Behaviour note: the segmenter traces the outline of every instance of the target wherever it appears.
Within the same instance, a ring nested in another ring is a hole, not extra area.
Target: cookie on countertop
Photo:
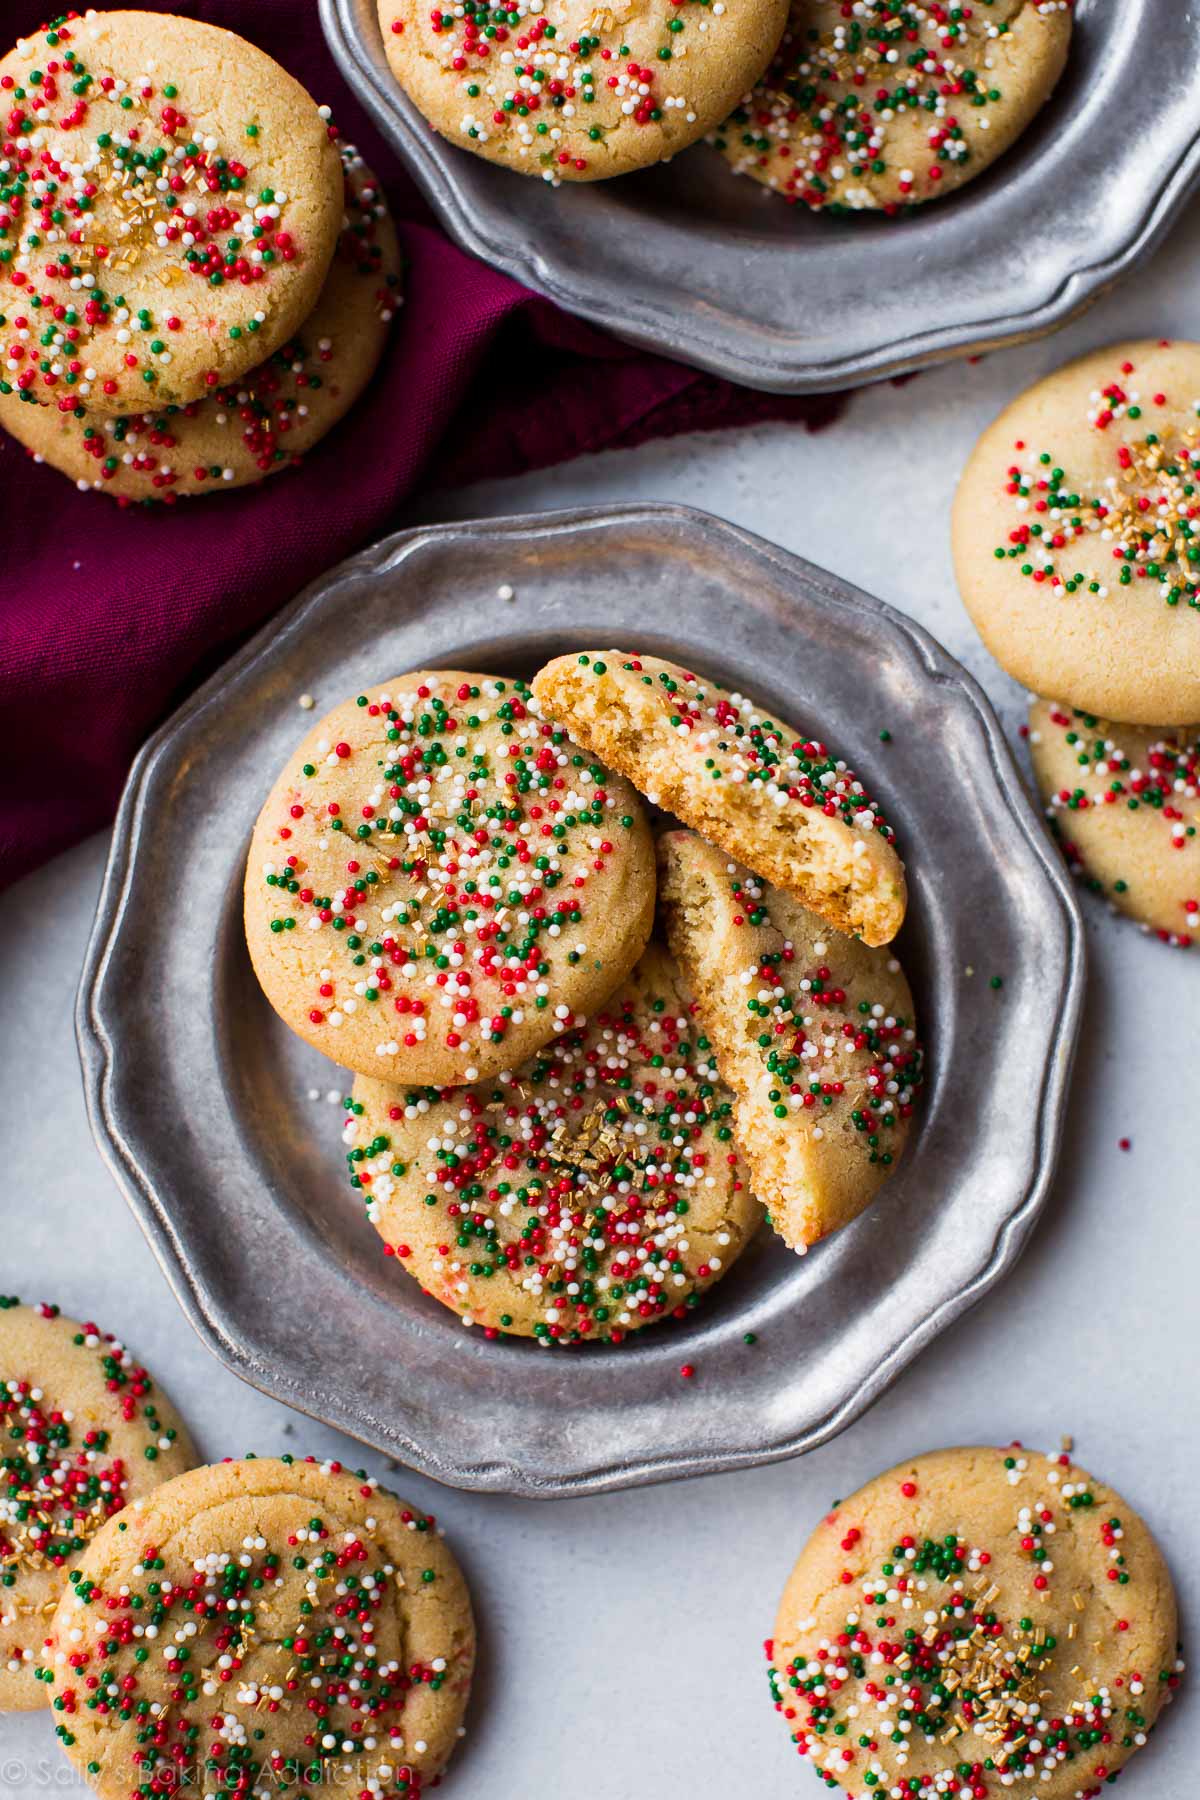
[[[756,872],[788,892],[839,930],[856,934],[872,945],[889,942],[903,923],[906,901],[905,869],[894,847],[894,833],[854,772],[829,749],[766,712],[754,701],[660,658],[612,650],[558,658],[540,670],[532,685],[545,713],[628,778],[641,792]]]
[[[659,839],[660,899],[668,940],[690,985],[721,1076],[736,1095],[736,1137],[756,1192],[776,1232],[799,1254],[851,1221],[872,1201],[904,1151],[923,1070],[911,992],[895,956],[834,931],[789,896],[763,882],[691,832],[673,831]]]
[[[179,1477],[108,1524],[92,1542],[54,1618],[47,1659],[60,1744],[102,1800],[123,1800],[140,1791],[257,1794],[328,1786],[380,1800],[415,1800],[437,1779],[460,1735],[474,1664],[475,1635],[467,1584],[433,1520],[342,1464],[284,1457],[223,1462]]]
[[[251,959],[268,999],[292,1029],[343,1066],[389,1081],[445,1087],[492,1077],[577,1025],[627,978],[653,927],[654,843],[633,789],[544,720],[527,684],[515,679],[442,670],[410,672],[345,701],[312,730],[288,760],[260,815],[250,848],[245,887],[245,924]]]
[[[36,1709],[49,1704],[50,1694],[37,1675],[52,1614],[91,1538],[125,1505],[188,1469],[196,1459],[188,1434],[168,1400],[120,1342],[91,1323],[71,1321],[49,1305],[23,1305],[11,1297],[0,1299],[0,1608],[0,1711]]]
[[[619,175],[669,158],[710,131],[761,74],[779,42],[787,14],[787,0],[626,0],[600,7],[558,0],[522,0],[500,11],[472,0],[457,9],[431,9],[415,0],[377,0],[385,52],[397,81],[435,130],[455,144],[504,166],[551,181],[588,181]]]
[[[732,1140],[732,1097],[719,1080],[690,994],[666,948],[653,940],[629,978],[583,1029],[546,1047],[518,1071],[444,1095],[358,1077],[347,1116],[345,1138],[352,1177],[389,1252],[467,1325],[536,1339],[545,1347],[600,1339],[615,1342],[664,1316],[682,1316],[733,1263],[763,1220]]]
[[[961,596],[986,645],[1005,669],[1028,689],[1104,717],[1153,726],[1194,724],[1200,717],[1200,344],[1145,341],[1114,346],[1082,357],[1028,388],[982,435],[961,478],[952,513],[953,554]]]
[[[335,249],[342,210],[342,174],[326,121],[302,85],[254,45],[215,26],[167,14],[116,10],[66,17],[22,40],[0,62],[8,138],[15,144],[0,191],[0,371],[4,385],[54,407],[81,400],[93,411],[120,415],[155,405],[184,404],[239,379],[290,339],[315,305]]]
[[[771,1695],[799,1752],[825,1781],[856,1800],[896,1794],[966,1796],[987,1800],[1018,1793],[1059,1800],[1097,1795],[1143,1743],[1180,1680],[1176,1602],[1170,1576],[1150,1531],[1122,1498],[1080,1469],[1066,1452],[1053,1458],[1017,1446],[949,1449],[918,1456],[882,1474],[833,1507],[810,1537],[785,1587],[768,1653]]]
[[[1104,893],[1117,908],[1173,943],[1187,948],[1200,932],[1200,727],[1157,729],[1119,724],[1039,698],[1029,708],[1029,741],[1034,771],[1047,816],[1067,858],[1093,887]]]
[[[80,399],[69,410],[37,404],[16,390],[0,393],[0,424],[35,455],[72,478],[80,489],[95,489],[122,500],[165,500],[250,484],[295,463],[342,419],[373,378],[388,339],[388,328],[401,299],[401,255],[395,229],[380,186],[352,145],[339,145],[345,184],[344,214],[337,250],[315,307],[296,334],[273,355],[234,384],[190,404],[116,417],[90,412]]]
[[[713,138],[734,168],[814,211],[894,211],[948,194],[987,169],[1023,133],[1054,90],[1065,65],[1072,31],[1073,0],[990,0],[972,7],[916,4],[906,0],[859,0],[852,8],[837,0],[794,0],[782,43],[761,84],[745,97]]]

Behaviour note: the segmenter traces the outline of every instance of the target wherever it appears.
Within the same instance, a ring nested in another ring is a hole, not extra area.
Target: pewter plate
[[[1045,1199],[1058,1141],[1084,980],[1082,936],[1071,888],[1021,787],[995,717],[978,687],[923,629],[861,591],[731,525],[677,506],[638,506],[409,530],[355,557],[315,584],[198,692],[144,748],[128,780],[80,989],[76,1025],[93,1130],[188,1316],[212,1350],[254,1385],[449,1484],[533,1496],[569,1495],[754,1464],[808,1450],[850,1424],[924,1346],[1012,1268]],[[680,659],[762,696],[781,716],[845,749],[894,820],[909,866],[911,905],[900,945],[933,1061],[916,1139],[875,1205],[851,1227],[798,1260],[766,1230],[687,1321],[661,1323],[623,1345],[552,1351],[468,1329],[386,1258],[346,1180],[338,1108],[307,1097],[347,1082],[276,1019],[252,975],[241,928],[241,880],[252,825],[276,773],[312,719],[296,703],[308,691],[324,709],[369,683],[429,663],[523,674],[564,650],[614,642]]]
[[[1046,333],[1065,323],[1144,257],[1168,229],[1200,175],[1200,6],[1189,0],[1081,0],[1068,70],[1034,127],[990,171],[952,197],[900,219],[813,217],[730,170],[719,153],[702,145],[637,176],[558,188],[487,163],[437,136],[399,88],[386,63],[374,0],[319,0],[324,32],[341,71],[404,158],[447,230],[463,248],[624,340],[760,389],[795,394],[850,386]]]

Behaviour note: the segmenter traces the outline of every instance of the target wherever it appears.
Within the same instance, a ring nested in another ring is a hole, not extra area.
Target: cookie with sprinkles
[[[1108,897],[1113,905],[1170,944],[1189,948],[1200,934],[1200,727],[1155,729],[1118,724],[1040,698],[1032,703],[1029,716],[1029,742],[1034,772],[1049,823],[1069,862],[1088,887]]]
[[[1038,382],[1011,404],[981,437],[965,469],[954,503],[951,538],[961,597],[988,648],[1007,671],[1030,690],[1107,718],[1153,726],[1193,725],[1200,717],[1200,344],[1160,340],[1124,344],[1088,354]]]
[[[659,840],[660,902],[669,943],[692,989],[722,1077],[736,1096],[735,1131],[754,1187],[776,1232],[799,1254],[854,1219],[872,1201],[904,1151],[923,1074],[923,1053],[915,1033],[913,999],[899,962],[888,952],[831,930],[815,915],[690,832],[675,831]]]
[[[0,391],[0,423],[41,460],[70,476],[78,487],[107,493],[121,501],[164,501],[253,483],[296,463],[340,421],[370,384],[385,349],[392,319],[401,299],[401,259],[397,236],[380,186],[352,145],[340,145],[346,200],[337,251],[314,309],[296,335],[245,377],[201,400],[115,418],[91,412],[81,399],[68,408],[37,405],[33,390]]]
[[[404,1083],[458,1085],[492,1077],[578,1025],[625,980],[647,942],[653,922],[655,872],[650,830],[633,789],[546,721],[528,685],[517,679],[442,670],[401,675],[343,703],[308,734],[279,777],[255,826],[245,882],[245,926],[252,961],[269,1001],[292,1028],[332,1059],[358,1072]]]
[[[574,738],[629,778],[642,793],[842,931],[854,933],[873,945],[889,942],[902,925],[907,899],[903,864],[894,846],[894,832],[856,774],[828,747],[769,714],[758,703],[667,660],[614,650],[560,657],[540,670],[532,685],[546,715],[561,722]]]
[[[471,0],[456,8],[428,7],[417,0],[377,0],[386,55],[398,82],[433,127],[448,140],[487,159],[550,182],[602,180],[667,159],[710,131],[763,72],[784,31],[788,0],[619,0],[612,7],[571,0],[517,0],[499,8]]]
[[[91,1543],[55,1616],[46,1660],[61,1745],[102,1800],[127,1800],[131,1794],[316,1794],[332,1788],[375,1800],[414,1800],[436,1782],[461,1733],[474,1664],[475,1634],[467,1585],[434,1520],[340,1463],[285,1458],[228,1461],[181,1476],[111,1521]]]
[[[825,1782],[855,1800],[887,1795],[898,1800],[998,1800],[1012,1794],[1059,1800],[1097,1796],[1146,1739],[1180,1680],[1176,1603],[1170,1576],[1149,1529],[1119,1495],[1078,1468],[1067,1451],[1050,1457],[1015,1446],[946,1449],[912,1458],[874,1479],[828,1511],[803,1550],[785,1587],[767,1652],[770,1693],[799,1753]]]
[[[190,1439],[169,1401],[123,1344],[94,1324],[65,1319],[51,1304],[23,1305],[12,1297],[0,1297],[0,1590],[0,1711],[37,1709],[49,1703],[49,1693],[38,1677],[53,1613],[87,1546],[120,1509],[188,1469],[195,1459]]]
[[[582,1028],[547,1046],[516,1071],[456,1092],[407,1088],[358,1077],[349,1103],[344,1134],[352,1179],[388,1252],[469,1326],[537,1339],[543,1347],[601,1340],[617,1343],[659,1318],[686,1316],[704,1290],[728,1270],[763,1220],[732,1137],[732,1097],[719,1080],[694,1001],[666,947],[653,940],[629,978]]]
[[[1052,93],[1067,60],[1074,0],[980,0],[977,5],[909,4],[904,0],[794,0],[781,46],[761,84],[744,98],[712,139],[735,169],[813,211],[896,211],[946,195],[984,171],[1021,135]]]
[[[292,338],[317,301],[337,241],[342,205],[341,169],[325,118],[299,83],[256,47],[217,27],[167,14],[117,11],[65,17],[18,43],[0,62],[4,117],[0,146],[0,391],[24,392],[43,405],[118,415],[196,400],[242,377]]]

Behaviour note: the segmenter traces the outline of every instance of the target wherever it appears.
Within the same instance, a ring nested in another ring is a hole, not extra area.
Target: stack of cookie
[[[1050,96],[1066,64],[1075,0],[991,0],[977,8],[887,0],[672,0],[580,8],[522,0],[499,10],[471,3],[449,11],[408,0],[376,0],[384,47],[397,82],[435,130],[471,153],[554,184],[610,178],[663,161],[707,136],[740,171],[813,211],[896,211],[949,193],[984,170],[1016,140]]]
[[[373,687],[335,709],[298,747],[263,807],[250,848],[244,914],[251,959],[268,999],[291,1028],[356,1074],[344,1131],[351,1178],[388,1252],[468,1324],[553,1344],[622,1339],[651,1321],[685,1312],[733,1263],[766,1212],[784,1241],[801,1253],[864,1209],[903,1153],[923,1068],[909,989],[888,945],[903,921],[907,890],[891,827],[847,764],[748,700],[661,659],[615,651],[558,658],[527,683],[468,671],[419,671]],[[689,826],[652,834],[642,798]]]
[[[476,1639],[466,1581],[431,1519],[339,1462],[247,1457],[198,1468],[188,1433],[148,1373],[113,1336],[61,1316],[57,1307],[0,1299],[0,1431],[5,1447],[0,1493],[0,1711],[54,1707],[58,1738],[68,1758],[103,1800],[187,1790],[251,1793],[318,1781],[393,1800],[416,1800],[425,1784],[436,1782],[457,1741],[471,1685]]]
[[[1034,769],[1050,823],[1072,864],[1092,888],[1165,942],[1186,947],[1200,935],[1200,597],[1200,344],[1157,342],[1128,343],[1088,355],[1035,385],[1012,404],[981,438],[962,477],[953,514],[954,555],[962,596],[985,642],[1006,670],[1034,693],[1028,728]]]
[[[253,483],[294,462],[339,420],[364,390],[379,360],[398,298],[400,263],[396,236],[378,185],[351,147],[337,145],[326,114],[291,76],[252,44],[215,27],[168,15],[119,11],[63,20],[20,42],[0,63],[7,108],[4,187],[0,197],[0,423],[32,452],[76,481],[125,501],[161,501]]]

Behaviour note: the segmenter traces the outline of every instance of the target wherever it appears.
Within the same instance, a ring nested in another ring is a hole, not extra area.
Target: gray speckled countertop
[[[438,1490],[255,1393],[219,1367],[194,1339],[95,1148],[86,1123],[71,1028],[75,983],[103,866],[105,844],[97,839],[62,857],[0,901],[0,984],[6,1021],[0,1079],[7,1231],[0,1285],[29,1299],[51,1298],[124,1334],[177,1400],[206,1455],[309,1450],[366,1462],[444,1521],[473,1583],[481,1624],[481,1671],[467,1736],[446,1788],[459,1800],[542,1800],[575,1789],[594,1800],[681,1800],[735,1790],[765,1799],[815,1790],[768,1703],[761,1651],[781,1585],[803,1538],[829,1502],[907,1453],[952,1442],[1023,1440],[1047,1448],[1073,1432],[1079,1454],[1146,1515],[1161,1539],[1180,1586],[1185,1625],[1200,1604],[1195,1561],[1197,1295],[1200,1281],[1194,1112],[1200,1098],[1200,957],[1173,954],[1086,902],[1090,989],[1064,1154],[1046,1215],[1015,1274],[918,1361],[862,1421],[826,1448],[789,1465],[596,1499],[537,1504]],[[1148,268],[1055,339],[858,394],[839,424],[816,438],[779,426],[659,443],[456,494],[400,522],[649,498],[689,502],[726,516],[850,578],[917,617],[980,678],[1015,736],[1023,698],[984,653],[956,599],[946,537],[952,485],[977,432],[1020,387],[1074,353],[1121,337],[1200,334],[1200,215],[1195,210]],[[78,1782],[57,1753],[49,1714],[0,1718],[0,1800],[19,1800]],[[1159,1734],[1121,1782],[1126,1800],[1183,1795],[1194,1785],[1195,1702],[1186,1686]]]

